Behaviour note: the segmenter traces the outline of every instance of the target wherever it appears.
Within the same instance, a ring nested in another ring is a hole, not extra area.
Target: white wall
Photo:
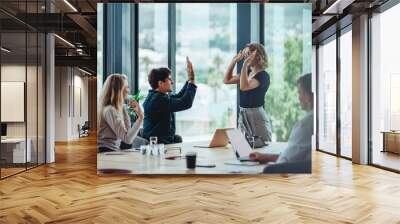
[[[1,68],[1,80],[4,81],[18,81],[25,82],[26,69],[25,65],[20,65],[16,64],[10,65],[2,65]],[[7,123],[7,136],[10,137],[25,137],[25,122],[9,122],[11,123]],[[7,110],[7,108],[1,108],[1,110]]]
[[[65,141],[69,139],[68,132],[69,132],[68,128],[68,117],[69,119],[68,102],[69,98],[68,93],[69,93],[68,88],[70,82],[68,74],[68,67],[56,67],[55,70],[55,141]]]
[[[72,131],[71,133],[74,138],[78,137],[78,130],[77,128],[78,124],[83,125],[85,121],[88,121],[88,77],[84,77],[79,74],[81,74],[80,72],[77,76],[75,72],[74,79],[74,84],[73,82],[74,88],[73,97],[75,106],[72,109],[72,118],[73,116],[72,123]],[[77,92],[80,91],[80,93]]]
[[[36,163],[36,158],[39,158],[39,163],[44,163],[44,154],[45,147],[44,136],[45,132],[44,129],[45,123],[43,111],[44,109],[44,87],[43,79],[44,75],[41,66],[38,67],[29,65],[25,67],[25,64],[3,64],[1,67],[1,81],[24,82],[26,86],[26,106],[23,106],[22,112],[26,113],[26,120],[22,122],[7,122],[7,137],[12,138],[24,138],[25,134],[29,140],[31,149],[32,161]],[[12,108],[1,108],[2,112],[13,113]],[[21,94],[25,93],[23,89]],[[8,96],[2,96],[3,98]],[[36,156],[38,152],[39,156]]]
[[[67,141],[79,138],[78,137],[78,124],[83,125],[88,119],[88,78],[82,75],[85,75],[75,68],[69,67],[56,67],[55,98],[55,141]]]

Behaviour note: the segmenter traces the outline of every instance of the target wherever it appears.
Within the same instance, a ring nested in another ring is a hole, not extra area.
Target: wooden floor
[[[200,176],[184,177],[164,176],[160,177],[110,176],[97,176],[96,171],[96,143],[94,137],[85,139],[67,144],[57,144],[56,163],[40,167],[0,181],[0,223],[172,223],[381,223],[400,223],[400,175],[373,167],[353,165],[348,161],[318,152],[313,153],[313,175],[290,175],[286,177],[278,175],[256,176]]]
[[[373,155],[373,163],[378,165],[386,167],[397,170],[400,170],[400,155],[398,154],[393,153],[389,152],[385,152],[375,151]]]
[[[1,176],[2,178],[5,177],[21,172],[25,171],[26,170],[25,167],[23,168],[1,168]]]

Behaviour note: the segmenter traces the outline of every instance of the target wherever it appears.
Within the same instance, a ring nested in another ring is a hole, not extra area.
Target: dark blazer
[[[174,143],[175,129],[175,117],[174,112],[182,111],[191,108],[196,94],[197,86],[193,84],[186,82],[182,89],[181,89],[179,93],[170,95],[159,92],[155,90],[149,90],[149,94],[143,104],[144,110],[143,137],[148,139],[152,136],[158,136],[158,142],[166,144]]]

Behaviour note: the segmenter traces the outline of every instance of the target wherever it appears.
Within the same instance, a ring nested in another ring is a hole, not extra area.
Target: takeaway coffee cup
[[[195,169],[196,165],[196,161],[197,153],[195,152],[189,152],[187,153],[186,154],[186,164],[188,169]]]

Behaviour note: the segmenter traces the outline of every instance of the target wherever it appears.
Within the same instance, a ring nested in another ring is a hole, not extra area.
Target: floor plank
[[[279,175],[251,176],[240,175],[236,176],[142,176],[104,175],[100,176],[96,174],[96,138],[90,137],[67,143],[56,143],[56,163],[40,167],[0,181],[0,223],[400,223],[400,175],[369,166],[354,165],[349,161],[318,152],[313,152],[313,175],[295,175],[283,176]]]

